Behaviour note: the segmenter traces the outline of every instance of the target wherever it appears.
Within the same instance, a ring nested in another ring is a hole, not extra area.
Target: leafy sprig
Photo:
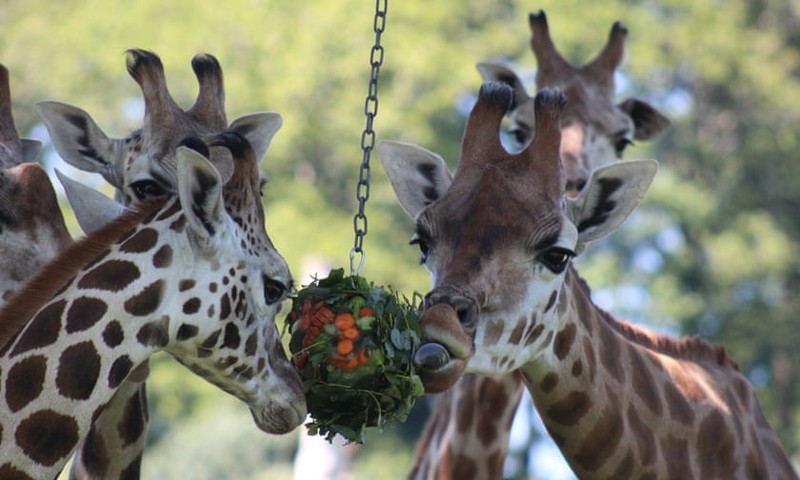
[[[284,322],[291,336],[289,345],[293,361],[303,379],[308,408],[312,420],[306,424],[309,435],[323,435],[330,442],[337,433],[351,442],[363,443],[366,427],[383,428],[406,419],[416,399],[423,394],[422,383],[414,371],[413,356],[420,343],[418,316],[419,295],[415,294],[412,302],[390,290],[373,284],[360,276],[346,275],[343,269],[334,269],[326,278],[316,279],[296,293],[292,300],[292,307]],[[355,337],[352,352],[349,343],[342,349],[344,331],[336,327],[342,314],[351,314],[355,320],[356,335],[348,328],[347,337]]]

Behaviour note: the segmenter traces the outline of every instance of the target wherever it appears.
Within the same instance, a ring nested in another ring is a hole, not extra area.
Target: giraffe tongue
[[[414,361],[415,365],[418,369],[422,369],[430,371],[435,371],[446,365],[450,360],[450,355],[446,348],[441,344],[432,342],[421,345],[414,355]]]

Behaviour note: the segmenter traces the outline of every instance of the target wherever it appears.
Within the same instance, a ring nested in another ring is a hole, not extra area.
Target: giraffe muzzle
[[[426,392],[432,394],[439,393],[451,387],[462,375],[466,366],[474,351],[474,347],[472,339],[464,330],[460,317],[451,304],[447,303],[437,303],[425,309],[420,319],[420,326],[423,342],[415,354],[414,360],[417,370]]]
[[[304,421],[307,413],[305,402],[301,401],[285,404],[281,402],[270,401],[265,405],[259,408],[250,407],[251,414],[258,428],[267,433],[274,434],[282,434],[290,432]]]

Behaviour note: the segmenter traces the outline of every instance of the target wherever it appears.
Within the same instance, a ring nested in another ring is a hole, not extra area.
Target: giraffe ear
[[[245,115],[238,118],[231,123],[229,130],[236,131],[245,137],[253,148],[257,161],[261,161],[266,153],[274,136],[281,127],[283,122],[281,114],[270,112],[261,112]]]
[[[190,148],[182,146],[177,149],[176,153],[178,184],[178,195],[190,228],[202,243],[206,244],[222,230],[224,221],[224,208],[222,196],[222,184],[220,176],[215,167],[201,154]]]
[[[441,156],[416,145],[392,141],[381,141],[378,145],[377,151],[384,169],[399,201],[404,210],[413,218],[428,205],[442,196],[452,184],[452,176]]]
[[[499,62],[487,61],[478,63],[476,67],[481,75],[484,82],[497,82],[506,84],[512,87],[513,93],[513,101],[510,110],[512,110],[531,99],[524,87],[523,83],[514,70]]]
[[[644,196],[656,173],[658,164],[655,160],[637,160],[613,163],[594,171],[586,186],[575,199],[566,199],[566,214],[577,228],[579,242],[586,243],[609,234],[622,224]]]
[[[40,101],[35,104],[35,110],[43,121],[49,133],[54,147],[58,154],[68,163],[82,170],[99,174],[115,187],[121,190],[122,186],[121,173],[112,162],[115,157],[114,152],[114,141],[103,132],[86,111],[72,105],[55,101]]]
[[[125,211],[125,207],[113,199],[92,188],[72,179],[56,169],[55,173],[63,187],[77,221],[84,233],[88,234],[102,227]]]
[[[633,98],[629,98],[620,103],[618,106],[622,111],[629,115],[634,123],[634,139],[639,140],[649,140],[655,138],[669,127],[671,123],[669,119],[661,113],[654,107],[645,101]]]

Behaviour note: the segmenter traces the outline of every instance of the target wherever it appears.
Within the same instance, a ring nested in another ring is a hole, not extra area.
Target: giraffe
[[[499,142],[500,123],[512,100],[512,90],[504,85],[485,83],[465,127],[460,160],[452,182],[435,181],[448,176],[444,162],[434,159],[422,162],[407,160],[418,147],[396,143],[385,152],[394,168],[387,169],[401,205],[414,216],[416,227],[412,242],[419,247],[424,265],[431,272],[433,287],[425,297],[421,326],[424,343],[418,358],[426,391],[441,391],[452,385],[465,370],[482,375],[504,375],[516,370],[521,375],[548,430],[576,474],[583,479],[618,478],[799,478],[761,411],[753,389],[722,348],[696,337],[676,339],[618,320],[592,303],[590,290],[570,262],[588,243],[617,229],[647,191],[658,163],[645,160],[614,163],[594,171],[578,197],[565,196],[564,175],[560,159],[560,123],[565,97],[557,90],[545,89],[536,94],[534,140],[521,152],[510,155]],[[453,458],[454,478],[476,478],[479,467],[467,457]],[[472,416],[472,405],[464,403],[458,415]]]
[[[246,138],[235,132],[226,132],[210,140],[210,146],[228,148],[233,159],[231,177],[225,184],[208,157],[210,150],[199,138],[189,138],[176,152],[177,197],[149,200],[73,245],[44,267],[0,311],[0,397],[0,439],[0,478],[54,478],[122,382],[156,351],[166,351],[196,374],[248,404],[257,427],[269,433],[286,433],[303,422],[306,410],[301,381],[282,349],[275,320],[280,304],[293,284],[286,262],[274,248],[264,228],[257,160]]]
[[[87,112],[75,106],[53,100],[37,102],[35,108],[48,130],[56,150],[63,159],[77,168],[100,174],[116,188],[116,198],[126,205],[139,203],[149,198],[174,195],[176,191],[174,154],[177,146],[186,136],[209,137],[228,128],[244,135],[255,150],[256,159],[262,158],[282,123],[280,115],[270,112],[257,112],[239,117],[228,125],[224,105],[224,86],[222,69],[217,59],[211,54],[198,54],[192,60],[191,65],[200,87],[194,104],[184,111],[173,99],[167,87],[163,63],[154,52],[131,48],[127,53],[127,71],[140,87],[144,98],[145,110],[143,126],[122,138],[112,138],[105,134]],[[147,435],[148,418],[145,382],[149,369],[146,363],[121,386],[115,398],[92,426],[86,441],[78,449],[71,473],[73,479],[131,477],[139,470]],[[85,232],[97,229],[117,215],[119,208],[91,208],[76,202],[75,188],[67,181],[62,180],[78,221]],[[216,164],[224,179],[230,174],[224,148],[211,147],[220,150],[221,161]]]
[[[537,62],[536,81],[537,90],[549,87],[560,88],[569,101],[562,115],[562,136],[561,157],[566,177],[566,193],[574,197],[582,188],[593,170],[621,159],[624,151],[635,140],[653,140],[669,127],[670,121],[653,106],[644,100],[632,97],[615,104],[615,72],[622,62],[628,30],[618,21],[613,24],[605,45],[595,58],[583,65],[576,65],[566,61],[556,48],[551,36],[545,12],[539,11],[528,16],[531,33],[530,45]],[[531,140],[534,128],[534,99],[526,91],[522,81],[513,70],[503,63],[485,61],[476,65],[484,81],[496,81],[509,84],[514,92],[512,106],[508,115],[510,122],[509,132],[515,141],[517,147],[521,148]]]
[[[45,262],[71,242],[54,190],[46,173],[34,160],[41,146],[39,141],[19,137],[13,120],[8,69],[0,64],[0,252],[0,303],[5,302],[23,281],[31,276]]]
[[[531,33],[530,44],[538,66],[536,77],[536,88],[559,87],[569,100],[562,113],[562,140],[560,154],[566,178],[565,194],[573,198],[585,185],[589,174],[596,169],[622,159],[623,153],[633,140],[651,140],[661,134],[670,124],[669,120],[653,106],[641,99],[629,98],[615,103],[615,72],[622,61],[627,30],[620,22],[613,23],[605,45],[595,58],[583,65],[574,65],[566,61],[554,45],[544,11],[527,15]],[[409,478],[452,478],[452,457],[467,455],[486,470],[480,478],[501,478],[509,442],[510,428],[524,389],[521,377],[513,374],[499,377],[465,375],[455,386],[435,397],[433,409],[419,442]],[[513,89],[512,105],[508,115],[515,148],[521,148],[529,143],[533,135],[534,99],[526,91],[522,81],[511,68],[502,63],[487,61],[476,65],[484,80],[506,83]],[[466,402],[475,404],[480,412],[462,425],[457,406]],[[492,448],[485,448],[489,438],[493,438]],[[475,439],[480,433],[481,441]]]

